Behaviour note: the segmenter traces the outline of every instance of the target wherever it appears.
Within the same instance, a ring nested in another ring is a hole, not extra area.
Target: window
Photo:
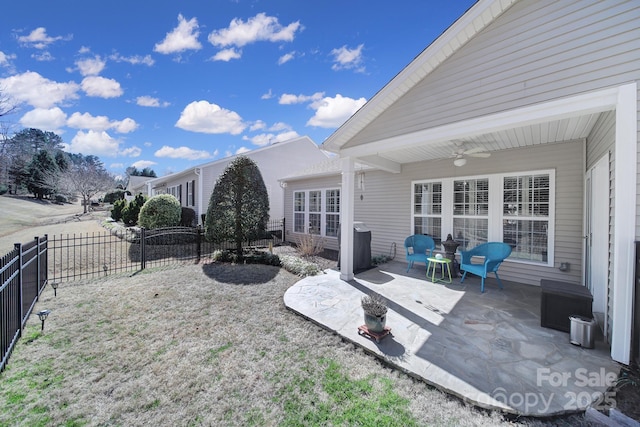
[[[530,263],[553,265],[554,230],[553,225],[555,174],[553,170],[541,171],[490,175],[475,177],[461,177],[424,181],[416,181],[412,183],[412,233],[417,234],[426,234],[432,236],[438,245],[449,232],[460,243],[459,250],[471,248],[488,241],[503,241],[513,247],[509,260]]]
[[[294,192],[294,232],[301,233],[306,233],[305,220],[305,211],[306,207],[305,198],[306,192]]]
[[[442,217],[442,184],[438,182],[420,183],[414,184],[413,192],[413,234],[424,234],[433,237],[436,242],[441,241]]]
[[[190,180],[192,181],[187,181],[186,186],[186,191],[187,195],[186,206],[195,206],[195,180]]]
[[[166,193],[169,194],[173,195],[180,203],[182,202],[181,198],[182,194],[182,185],[178,185],[176,186],[172,186],[167,188]]]
[[[294,191],[294,232],[299,233],[304,233],[315,234],[328,237],[337,237],[339,226],[339,219],[340,189],[329,189],[325,190]]]
[[[481,243],[487,242],[488,234],[489,192],[489,180],[486,178],[482,179],[455,180],[453,183],[453,232],[454,240],[459,241],[461,250],[474,247]]]
[[[548,174],[534,175],[508,176],[504,177],[503,194],[503,241],[510,244],[513,248],[511,258],[547,263],[548,259],[548,237],[550,206],[550,182]]]
[[[340,190],[336,189],[326,190],[325,205],[325,235],[329,237],[337,237],[339,228],[340,217],[339,213],[340,203]]]

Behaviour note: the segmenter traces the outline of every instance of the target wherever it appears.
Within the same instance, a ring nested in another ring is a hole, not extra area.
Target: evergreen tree
[[[238,260],[243,259],[242,246],[243,241],[254,240],[262,235],[266,229],[268,218],[269,205],[268,194],[261,173],[254,161],[245,156],[237,156],[227,167],[216,183],[209,204],[205,221],[205,234],[208,239],[215,242],[235,241]]]
[[[41,199],[54,193],[56,189],[56,186],[60,171],[53,157],[45,149],[36,153],[28,167],[27,189],[37,198]]]

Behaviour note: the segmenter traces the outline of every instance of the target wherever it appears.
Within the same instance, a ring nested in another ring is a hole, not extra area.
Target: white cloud
[[[272,89],[269,89],[269,91],[261,96],[261,99],[265,100],[270,99],[273,97]]]
[[[295,58],[295,52],[291,52],[281,56],[278,60],[278,65],[280,65],[285,64],[285,63],[290,61]]]
[[[43,49],[55,42],[59,40],[69,40],[73,37],[71,35],[65,36],[58,36],[54,37],[48,36],[44,27],[40,27],[33,30],[28,36],[22,36],[18,37],[18,41],[22,44],[38,49]]]
[[[251,151],[250,149],[243,146],[236,150],[235,154],[243,154]]]
[[[4,79],[0,79],[0,86],[5,94],[11,97],[18,102],[24,102],[36,108],[49,108],[64,101],[76,99],[78,98],[79,85],[75,82],[59,83],[45,78],[35,72],[24,72],[26,73],[11,76]]]
[[[208,39],[211,44],[218,47],[223,47],[232,46],[241,47],[259,41],[268,41],[272,42],[293,41],[296,31],[302,28],[299,21],[294,22],[285,27],[280,24],[277,18],[268,16],[264,13],[259,13],[255,17],[249,18],[246,23],[242,19],[236,18],[231,21],[228,28],[213,31],[209,34]]]
[[[7,67],[11,65],[10,62],[11,61],[17,58],[15,54],[7,54],[1,51],[0,52],[0,66]]]
[[[34,128],[53,132],[59,134],[63,132],[59,129],[64,126],[66,122],[66,115],[59,107],[49,109],[37,108],[24,114],[19,121],[22,126],[26,128]]]
[[[165,101],[162,102],[157,98],[149,96],[141,96],[136,98],[136,104],[140,106],[149,107],[166,107],[170,105],[170,103]]]
[[[354,99],[342,96],[338,93],[334,98],[326,97],[319,101],[313,103],[310,107],[316,110],[313,117],[307,121],[307,126],[315,126],[325,128],[336,128],[340,126],[360,108],[367,102],[365,98]]]
[[[139,169],[143,169],[157,164],[156,162],[145,160],[140,160],[135,162],[130,166],[132,166]]]
[[[154,153],[156,157],[164,157],[178,159],[196,160],[203,159],[207,159],[212,157],[210,153],[206,151],[202,150],[195,150],[184,146],[176,147],[178,148],[170,147],[165,145]]]
[[[132,147],[121,150],[118,154],[123,156],[132,157],[138,157],[141,155],[142,151],[139,147],[135,146],[132,146]]]
[[[186,21],[182,14],[178,14],[178,26],[168,33],[163,41],[155,45],[154,51],[163,54],[169,54],[182,52],[188,50],[199,50],[202,46],[198,39],[199,35],[197,18],[193,18],[188,21]]]
[[[101,131],[109,129],[112,126],[107,116],[93,116],[87,112],[83,113],[75,112],[68,118],[67,122],[67,126],[77,129],[90,129],[96,131]]]
[[[122,163],[113,163],[108,167],[111,169],[122,169],[124,168],[124,164]]]
[[[146,147],[151,147],[153,144],[152,143],[147,141],[148,142],[144,142],[143,145]]]
[[[228,133],[234,135],[240,134],[246,127],[241,118],[236,112],[224,109],[217,105],[204,101],[195,101],[187,105],[182,112],[180,117],[175,126],[182,129],[197,132],[216,134]]]
[[[138,125],[132,118],[126,118],[121,121],[112,121],[106,116],[93,116],[88,113],[82,113],[75,112],[67,119],[67,126],[77,129],[87,129],[100,132],[105,130],[112,129],[119,133],[128,133],[137,129]]]
[[[241,58],[242,54],[242,50],[237,50],[233,48],[227,48],[229,49],[224,49],[216,53],[211,59],[214,61],[222,61],[227,62],[233,59],[237,59]]]
[[[32,58],[37,61],[42,62],[49,62],[54,60],[55,59],[51,54],[51,53],[47,51],[43,51],[43,52],[36,53],[31,55],[31,59]]]
[[[107,62],[99,57],[101,56],[96,56],[93,58],[89,58],[81,60],[76,61],[76,65],[82,76],[95,76],[100,74],[104,69]]]
[[[258,120],[251,125],[249,129],[252,131],[255,131],[260,130],[266,128],[266,124],[264,121],[260,120]]]
[[[139,64],[150,66],[154,66],[155,62],[151,56],[147,55],[143,56],[137,55],[126,57],[121,55],[117,53],[113,53],[113,54],[109,56],[109,59],[115,62],[126,62],[133,65],[141,65]]]
[[[333,70],[350,69],[354,69],[359,72],[364,72],[365,68],[361,65],[363,60],[362,50],[365,45],[361,44],[356,48],[352,49],[347,48],[346,45],[340,48],[331,50],[331,53],[334,57],[334,63],[332,67]]]
[[[324,95],[324,92],[317,92],[312,95],[306,95],[282,94],[278,102],[282,105],[298,104],[302,103],[311,102],[316,102],[322,99]]]
[[[296,138],[300,136],[298,133],[289,129],[283,132],[277,134],[271,133],[266,133],[260,134],[250,138],[243,138],[244,140],[248,140],[253,144],[260,147],[268,145],[279,142],[287,141]]]
[[[91,76],[84,78],[81,84],[82,88],[88,96],[107,98],[112,98],[122,96],[123,91],[120,85],[116,80],[98,76]]]
[[[106,131],[96,131],[90,130],[86,132],[80,130],[74,137],[68,147],[68,151],[76,153],[81,153],[85,155],[92,155],[110,157],[116,156],[119,152],[120,141],[111,137]]]

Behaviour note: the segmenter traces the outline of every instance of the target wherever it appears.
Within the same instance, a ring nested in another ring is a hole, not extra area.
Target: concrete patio
[[[424,265],[417,265],[407,274],[405,262],[394,261],[359,274],[350,282],[341,281],[338,270],[326,270],[325,274],[304,278],[285,292],[284,301],[288,308],[353,342],[390,364],[440,389],[480,407],[521,415],[544,417],[582,411],[591,406],[598,407],[616,398],[609,389],[622,367],[611,359],[607,344],[596,334],[595,349],[587,349],[569,344],[569,333],[540,327],[540,288],[503,281],[504,289],[500,291],[495,280],[487,280],[485,294],[480,293],[479,279],[469,276],[462,285],[456,278],[452,284],[432,283],[426,279]],[[358,333],[358,327],[364,323],[360,300],[363,294],[374,291],[388,299],[387,326],[391,327],[391,334],[378,342]]]

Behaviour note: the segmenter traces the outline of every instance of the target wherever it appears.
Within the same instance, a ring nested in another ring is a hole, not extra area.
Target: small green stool
[[[429,272],[431,268],[431,281],[434,283],[442,282],[445,283],[452,283],[451,268],[451,260],[447,258],[428,257],[427,260],[428,261],[426,273],[426,277],[429,278]],[[439,264],[441,272],[440,278],[436,278],[435,275],[436,268]],[[448,276],[448,281],[445,275],[445,270]]]

